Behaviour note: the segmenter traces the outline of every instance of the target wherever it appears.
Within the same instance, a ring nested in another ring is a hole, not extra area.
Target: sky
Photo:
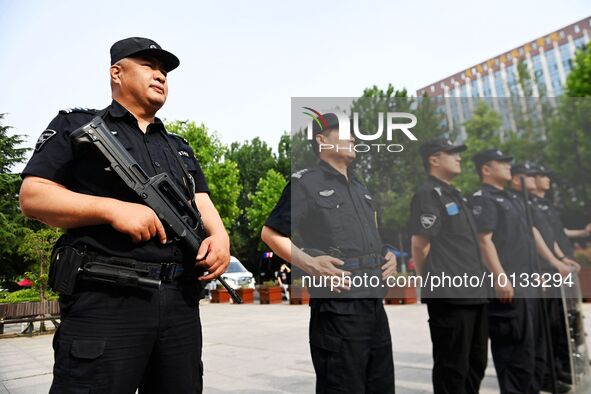
[[[333,0],[265,1],[156,1],[148,0],[56,1],[0,0],[0,69],[3,91],[0,95],[0,113],[7,113],[2,124],[13,126],[12,133],[26,135],[25,147],[33,147],[37,138],[60,109],[72,107],[105,108],[111,101],[108,73],[110,63],[109,48],[117,40],[132,36],[149,37],[180,58],[180,67],[169,74],[169,98],[157,116],[169,120],[191,120],[204,124],[225,143],[249,140],[258,136],[275,150],[281,134],[290,129],[291,97],[353,97],[361,95],[364,88],[374,85],[384,88],[391,82],[397,89],[405,88],[414,95],[417,89],[519,45],[591,15],[591,0],[532,0],[477,2],[472,0],[362,1]],[[17,173],[23,166],[12,169]]]

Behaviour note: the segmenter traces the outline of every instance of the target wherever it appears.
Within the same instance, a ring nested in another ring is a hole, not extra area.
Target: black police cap
[[[474,154],[472,158],[476,168],[479,169],[485,164],[491,161],[508,162],[513,160],[513,157],[505,154],[498,149],[487,149]]]
[[[454,145],[450,139],[444,138],[434,138],[423,143],[419,148],[419,152],[423,160],[429,157],[429,156],[438,152],[458,153],[464,151],[467,149],[466,145]]]
[[[334,129],[339,129],[339,121],[337,115],[333,113],[324,113],[317,117],[317,121],[313,121],[313,135],[329,130]]]
[[[111,64],[114,64],[118,61],[124,58],[129,57],[149,56],[161,61],[164,67],[167,72],[171,71],[178,67],[180,63],[179,59],[171,53],[161,48],[161,46],[154,41],[146,38],[138,37],[130,37],[116,42],[110,47]]]
[[[536,175],[536,170],[532,164],[528,162],[523,162],[525,163],[517,163],[512,165],[511,168],[511,174],[512,176],[519,175],[528,175],[532,176]]]
[[[535,171],[535,175],[548,176],[552,175],[552,171],[548,169],[544,166],[540,164],[535,164],[531,166],[533,167]]]

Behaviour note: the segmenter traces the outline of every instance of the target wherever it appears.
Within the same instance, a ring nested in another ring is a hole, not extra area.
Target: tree
[[[567,78],[565,92],[566,96],[573,97],[587,97],[591,96],[591,46],[587,44],[577,51],[574,61],[572,70]]]
[[[0,114],[0,174],[4,174],[8,173],[11,167],[15,164],[23,162],[26,154],[29,149],[27,148],[18,148],[17,146],[21,144],[24,140],[22,135],[17,135],[9,136],[8,132],[12,126],[5,126],[2,124],[5,114]]]
[[[278,146],[278,153],[276,161],[276,170],[280,173],[287,179],[292,172],[291,164],[292,144],[292,139],[288,133],[284,133],[281,137]]]
[[[255,193],[259,181],[264,178],[267,171],[276,167],[277,163],[271,148],[263,141],[260,138],[256,137],[250,141],[236,142],[231,144],[227,155],[229,159],[237,163],[239,171],[239,181],[242,188],[238,201],[238,206],[241,210],[241,214],[232,226],[233,242],[233,248],[246,266],[252,268],[255,262],[259,260],[257,251],[259,242],[259,235],[253,236],[251,232],[251,225],[245,211],[250,205],[249,195]],[[284,154],[288,147],[284,145]]]
[[[258,240],[260,232],[267,218],[279,199],[283,190],[287,183],[283,175],[273,169],[269,169],[263,178],[260,179],[254,193],[250,193],[248,197],[250,202],[250,206],[246,208],[246,215],[249,224],[250,234]]]
[[[551,120],[548,128],[547,141],[544,151],[547,157],[547,166],[553,170],[556,175],[553,180],[559,186],[555,190],[556,203],[564,208],[565,223],[573,225],[580,225],[591,219],[591,205],[589,201],[591,197],[591,165],[588,159],[591,154],[591,122],[589,115],[591,108],[591,47],[587,44],[577,51],[571,72],[567,78],[565,89],[565,96],[560,98],[557,107],[557,112]]]
[[[240,210],[237,202],[242,188],[239,182],[239,172],[237,164],[226,156],[228,150],[220,141],[215,133],[210,133],[204,124],[198,126],[192,121],[177,121],[167,124],[168,130],[183,137],[191,146],[208,182],[211,198],[220,214],[225,227],[229,230],[240,214]]]
[[[21,183],[20,175],[8,173],[13,165],[24,161],[26,152],[30,149],[16,147],[24,141],[23,136],[19,135],[9,136],[8,132],[11,127],[2,125],[4,114],[0,114],[0,278],[11,278],[25,271],[30,264],[19,255],[18,248],[24,226],[30,224],[21,213],[18,204],[18,193]]]
[[[26,228],[24,230],[24,236],[22,239],[18,250],[27,260],[33,264],[32,272],[27,273],[27,275],[39,292],[41,301],[45,301],[45,294],[47,289],[48,273],[51,260],[51,254],[54,246],[61,234],[61,230],[53,227],[47,227],[36,231]]]
[[[419,141],[411,141],[401,133],[393,136],[394,141],[387,141],[384,133],[383,138],[372,142],[387,144],[398,143],[404,147],[403,152],[395,153],[375,150],[370,153],[358,153],[355,169],[374,197],[380,211],[382,239],[386,242],[396,244],[402,249],[406,241],[406,229],[409,219],[409,209],[412,196],[426,177],[418,150],[420,144],[428,139],[444,135],[446,130],[442,125],[442,116],[438,109],[440,102],[426,96],[419,98],[410,98],[405,90],[396,90],[392,85],[388,85],[387,89],[383,90],[375,86],[364,90],[363,96],[353,103],[351,112],[359,112],[360,129],[369,132],[377,129],[378,113],[397,112],[409,112],[417,116],[417,125],[411,129]]]
[[[502,123],[500,115],[493,110],[485,101],[479,100],[471,118],[464,123],[467,137],[464,142],[468,148],[466,152],[462,153],[462,173],[453,180],[454,185],[460,189],[465,196],[470,195],[479,188],[480,181],[471,158],[476,153],[485,149],[497,148],[501,149],[500,134]]]

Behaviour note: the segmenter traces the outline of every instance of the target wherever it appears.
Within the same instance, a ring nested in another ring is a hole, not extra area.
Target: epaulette
[[[189,145],[190,145],[188,141],[179,135],[178,134],[168,133],[171,136],[183,142],[184,144]]]
[[[434,186],[434,190],[440,197],[442,196],[442,192],[441,187],[437,186],[435,188]]]
[[[479,190],[475,192],[474,191],[473,196],[482,196],[482,190]]]
[[[79,107],[75,107],[73,108],[68,108],[60,110],[59,113],[63,114],[80,113],[84,113],[93,115],[97,113],[98,111],[99,110],[88,108]]]
[[[310,171],[310,169],[303,169],[296,172],[291,175],[292,178],[300,179],[306,173]]]

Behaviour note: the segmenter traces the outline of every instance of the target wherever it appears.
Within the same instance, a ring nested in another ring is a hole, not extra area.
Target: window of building
[[[580,27],[577,25],[575,25],[574,28],[575,33],[578,33],[576,34],[580,33]]]

